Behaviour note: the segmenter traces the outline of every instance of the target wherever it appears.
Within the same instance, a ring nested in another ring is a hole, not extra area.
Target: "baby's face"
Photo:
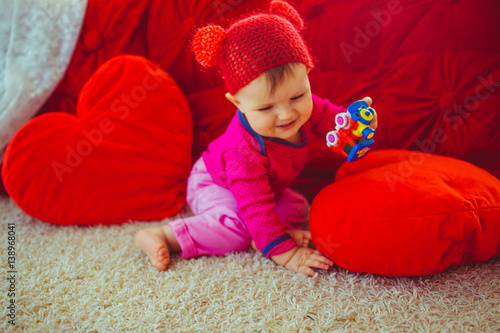
[[[296,143],[300,142],[301,138],[299,131],[300,127],[310,118],[313,106],[309,80],[308,77],[308,71],[305,65],[300,63],[296,63],[292,65],[293,75],[285,75],[284,79],[277,87],[273,96],[269,94],[270,88],[269,83],[264,74],[262,74],[248,85],[241,89],[233,96],[229,95],[228,97],[239,109],[244,115],[252,129],[261,136],[279,138]]]

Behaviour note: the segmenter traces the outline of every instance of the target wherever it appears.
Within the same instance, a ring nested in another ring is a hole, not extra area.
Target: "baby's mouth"
[[[277,127],[281,129],[287,129],[293,127],[296,122],[296,120],[294,120],[288,123],[276,126]]]

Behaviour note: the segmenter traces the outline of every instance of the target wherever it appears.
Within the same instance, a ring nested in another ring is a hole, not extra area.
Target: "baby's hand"
[[[308,247],[309,243],[312,239],[312,237],[310,231],[303,230],[297,229],[287,229],[286,231],[297,244],[300,247]]]
[[[310,276],[315,276],[315,271],[311,268],[317,268],[326,270],[334,264],[331,260],[321,254],[319,251],[304,247],[297,250],[289,261],[285,266],[286,268],[298,273],[302,273],[306,274]]]
[[[374,109],[374,118],[371,124],[370,123],[370,127],[376,130],[378,126],[378,119],[376,111]],[[362,99],[368,104],[369,107],[373,103],[372,99],[370,97],[366,97]]]

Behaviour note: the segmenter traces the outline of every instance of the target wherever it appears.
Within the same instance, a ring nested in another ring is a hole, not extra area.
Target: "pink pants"
[[[206,168],[202,158],[195,163],[188,179],[187,194],[187,201],[195,216],[174,221],[169,224],[172,228],[181,249],[183,258],[189,258],[201,255],[223,255],[230,252],[247,250],[252,240],[245,223],[241,219],[234,196],[229,190],[214,183]],[[286,189],[276,197],[276,205],[275,210],[286,229],[297,229],[302,227],[308,218],[309,205],[305,197],[292,189]]]

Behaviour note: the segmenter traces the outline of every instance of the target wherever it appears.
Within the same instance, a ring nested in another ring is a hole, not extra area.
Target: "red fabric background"
[[[496,17],[500,10],[500,2],[493,0],[476,1],[472,0],[392,0],[388,1],[356,0],[351,1],[325,0],[299,0],[291,2],[301,13],[306,21],[305,38],[316,60],[316,69],[310,74],[314,93],[343,106],[370,94],[380,118],[375,148],[404,148],[455,157],[469,161],[500,177],[500,63],[500,22]],[[227,26],[231,20],[254,9],[267,7],[267,1],[190,0],[184,1],[137,0],[123,3],[116,0],[106,3],[90,0],[80,38],[67,74],[41,112],[60,111],[74,113],[75,101],[82,86],[99,65],[114,56],[123,53],[143,55],[162,66],[176,81],[188,99],[194,122],[194,159],[198,156],[208,143],[223,132],[234,110],[224,97],[225,90],[217,73],[201,71],[189,50],[189,41],[196,28],[211,23]],[[326,149],[322,138],[315,143],[316,148],[297,186],[309,194],[332,181],[341,160]]]
[[[378,0],[297,0],[291,2],[301,13],[306,21],[305,38],[316,61],[316,69],[310,74],[313,92],[337,104],[346,105],[367,95],[372,97],[379,116],[379,127],[375,140],[375,148],[404,148],[459,158],[480,166],[500,178],[500,39],[499,2],[495,0]],[[227,0],[134,0],[125,2],[89,0],[87,11],[79,39],[66,75],[40,113],[59,111],[75,114],[77,98],[82,87],[97,68],[112,57],[124,53],[142,55],[157,63],[173,77],[188,100],[193,120],[193,158],[198,157],[208,143],[223,132],[234,112],[233,106],[223,98],[225,90],[217,73],[200,69],[189,50],[189,41],[196,28],[211,23],[227,26],[231,20],[254,9],[267,7],[267,1]],[[296,187],[311,198],[317,191],[331,182],[342,160],[327,149],[323,138],[318,138],[302,176],[297,180]]]

